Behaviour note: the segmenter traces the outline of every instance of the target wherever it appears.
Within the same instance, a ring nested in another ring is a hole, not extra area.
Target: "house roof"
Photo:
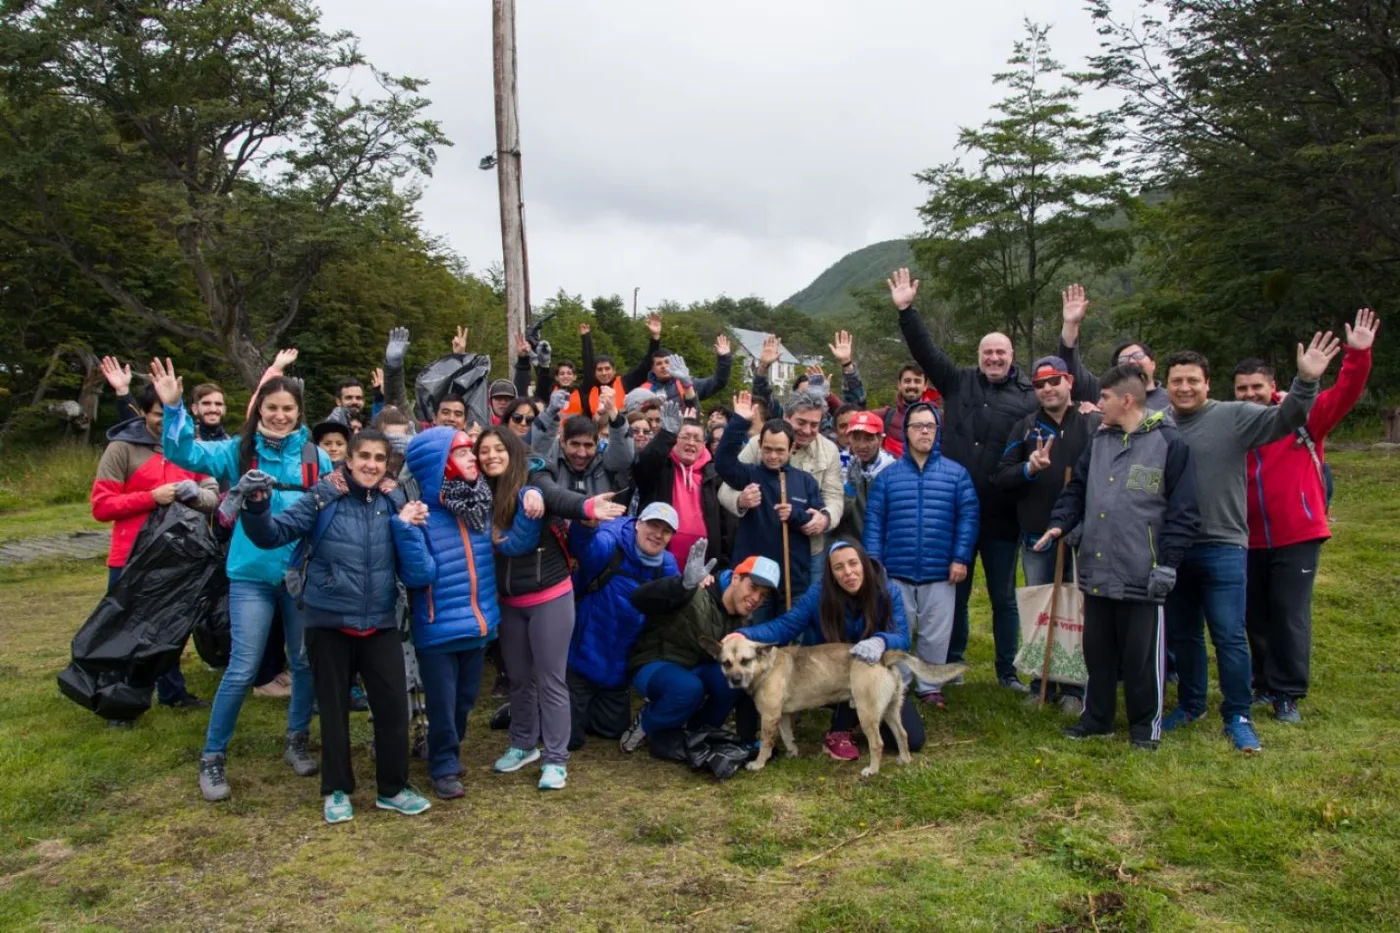
[[[760,356],[765,339],[771,334],[764,332],[735,327],[731,327],[731,331],[746,355],[751,358],[756,359]],[[799,365],[798,359],[784,347],[781,351],[778,362],[793,365]]]

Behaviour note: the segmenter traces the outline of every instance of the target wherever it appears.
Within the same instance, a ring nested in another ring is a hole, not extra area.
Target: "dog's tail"
[[[930,664],[908,653],[900,651],[885,651],[881,661],[884,666],[904,668],[922,681],[936,686],[940,686],[955,679],[969,669],[965,663],[939,664]]]

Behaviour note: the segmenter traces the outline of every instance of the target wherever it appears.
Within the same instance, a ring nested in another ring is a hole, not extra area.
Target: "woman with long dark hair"
[[[756,642],[781,645],[799,641],[805,644],[850,643],[857,663],[878,663],[885,650],[909,651],[910,643],[908,623],[901,596],[878,563],[872,560],[859,543],[839,538],[828,547],[820,582],[810,587],[792,610],[768,622],[739,629],[736,633]],[[847,702],[836,706],[824,744],[826,752],[839,760],[858,760],[860,755],[852,740],[857,714]],[[900,714],[913,752],[921,748],[926,738],[923,725],[912,699],[907,696]],[[894,747],[893,735],[882,724],[880,733],[887,747]]]
[[[226,754],[245,697],[258,669],[276,607],[280,607],[292,683],[284,757],[299,776],[316,775],[319,766],[308,748],[314,686],[303,644],[303,619],[299,601],[287,592],[286,578],[295,543],[264,552],[248,539],[240,520],[234,529],[227,562],[232,650],[230,660],[215,695],[200,766],[200,789],[207,801],[225,800],[231,793],[224,773]],[[312,443],[305,421],[300,384],[280,375],[265,379],[253,397],[247,422],[239,437],[220,441],[200,441],[196,437],[194,420],[182,404],[182,384],[169,360],[151,362],[152,381],[165,406],[162,445],[165,457],[180,467],[209,475],[232,488],[221,512],[235,519],[246,496],[257,489],[270,492],[270,510],[275,516],[289,508],[332,467],[329,457]]]

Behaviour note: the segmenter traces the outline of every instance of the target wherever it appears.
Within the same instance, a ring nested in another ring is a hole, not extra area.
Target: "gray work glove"
[[[548,341],[541,339],[531,352],[530,357],[533,366],[540,368],[549,368],[552,358],[552,347]]]
[[[623,413],[629,414],[640,409],[645,404],[659,397],[657,393],[645,387],[639,387],[628,392],[625,397],[623,407]]]
[[[551,414],[557,415],[568,403],[571,397],[571,391],[564,389],[555,389],[551,394],[548,409]]]
[[[403,327],[395,327],[390,330],[388,342],[385,351],[385,367],[389,369],[402,369],[404,362],[405,354],[410,342],[410,334],[408,329]]]
[[[348,428],[351,427],[351,417],[349,409],[342,406],[337,406],[326,416],[326,421],[339,424]]]
[[[683,383],[689,382],[691,377],[688,367],[683,357],[677,354],[672,354],[668,359],[670,366],[670,374],[677,380]]]
[[[404,455],[412,437],[407,434],[388,434],[387,437],[392,451],[400,455]]]
[[[175,491],[175,497],[177,501],[187,504],[194,504],[199,501],[200,493],[200,487],[194,480],[182,480],[176,484]]]
[[[876,635],[858,642],[851,647],[850,654],[869,665],[879,663],[886,649],[884,640]]]
[[[1151,571],[1147,586],[1147,595],[1150,600],[1164,600],[1174,587],[1177,579],[1177,572],[1175,568],[1163,566],[1156,566]]]
[[[708,540],[702,537],[693,544],[688,554],[683,573],[683,584],[686,589],[696,589],[707,576],[708,577],[716,564],[718,560],[712,559],[706,562],[705,557],[708,546]]]
[[[276,482],[272,476],[259,470],[251,470],[243,475],[235,486],[231,488],[219,509],[219,514],[227,523],[232,524],[248,496],[256,491],[270,491]]]
[[[678,434],[683,424],[682,408],[678,400],[664,402],[660,409],[660,426],[662,430],[667,431],[673,434]]]

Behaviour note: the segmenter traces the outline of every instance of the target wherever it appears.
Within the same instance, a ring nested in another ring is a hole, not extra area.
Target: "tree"
[[[425,118],[421,82],[371,69],[380,96],[341,98],[338,89],[351,70],[366,65],[350,34],[323,32],[315,6],[305,0],[149,0],[141,5],[92,0],[29,0],[0,7],[0,72],[5,75],[0,120],[8,144],[0,149],[0,226],[18,239],[61,257],[121,308],[179,339],[206,345],[226,355],[245,385],[255,385],[268,354],[297,319],[304,298],[326,264],[364,244],[362,221],[395,196],[395,186],[412,173],[430,174],[436,146],[449,144],[434,121]],[[152,280],[181,279],[186,301],[165,307],[153,301]]]
[[[1104,116],[1081,116],[1076,109],[1079,90],[1060,75],[1060,66],[1050,55],[1049,27],[1026,21],[1026,38],[1015,43],[1009,71],[996,74],[993,81],[1013,91],[994,108],[999,115],[976,129],[962,128],[957,148],[977,158],[972,170],[955,160],[916,175],[933,190],[920,210],[926,235],[912,243],[918,263],[930,271],[933,293],[955,302],[980,329],[1003,329],[1027,356],[1034,354],[1038,317],[1054,311],[1052,300],[1068,265],[1102,271],[1125,262],[1132,253],[1132,236],[1121,214],[1134,206],[1121,173],[1105,158],[1114,130]]]

